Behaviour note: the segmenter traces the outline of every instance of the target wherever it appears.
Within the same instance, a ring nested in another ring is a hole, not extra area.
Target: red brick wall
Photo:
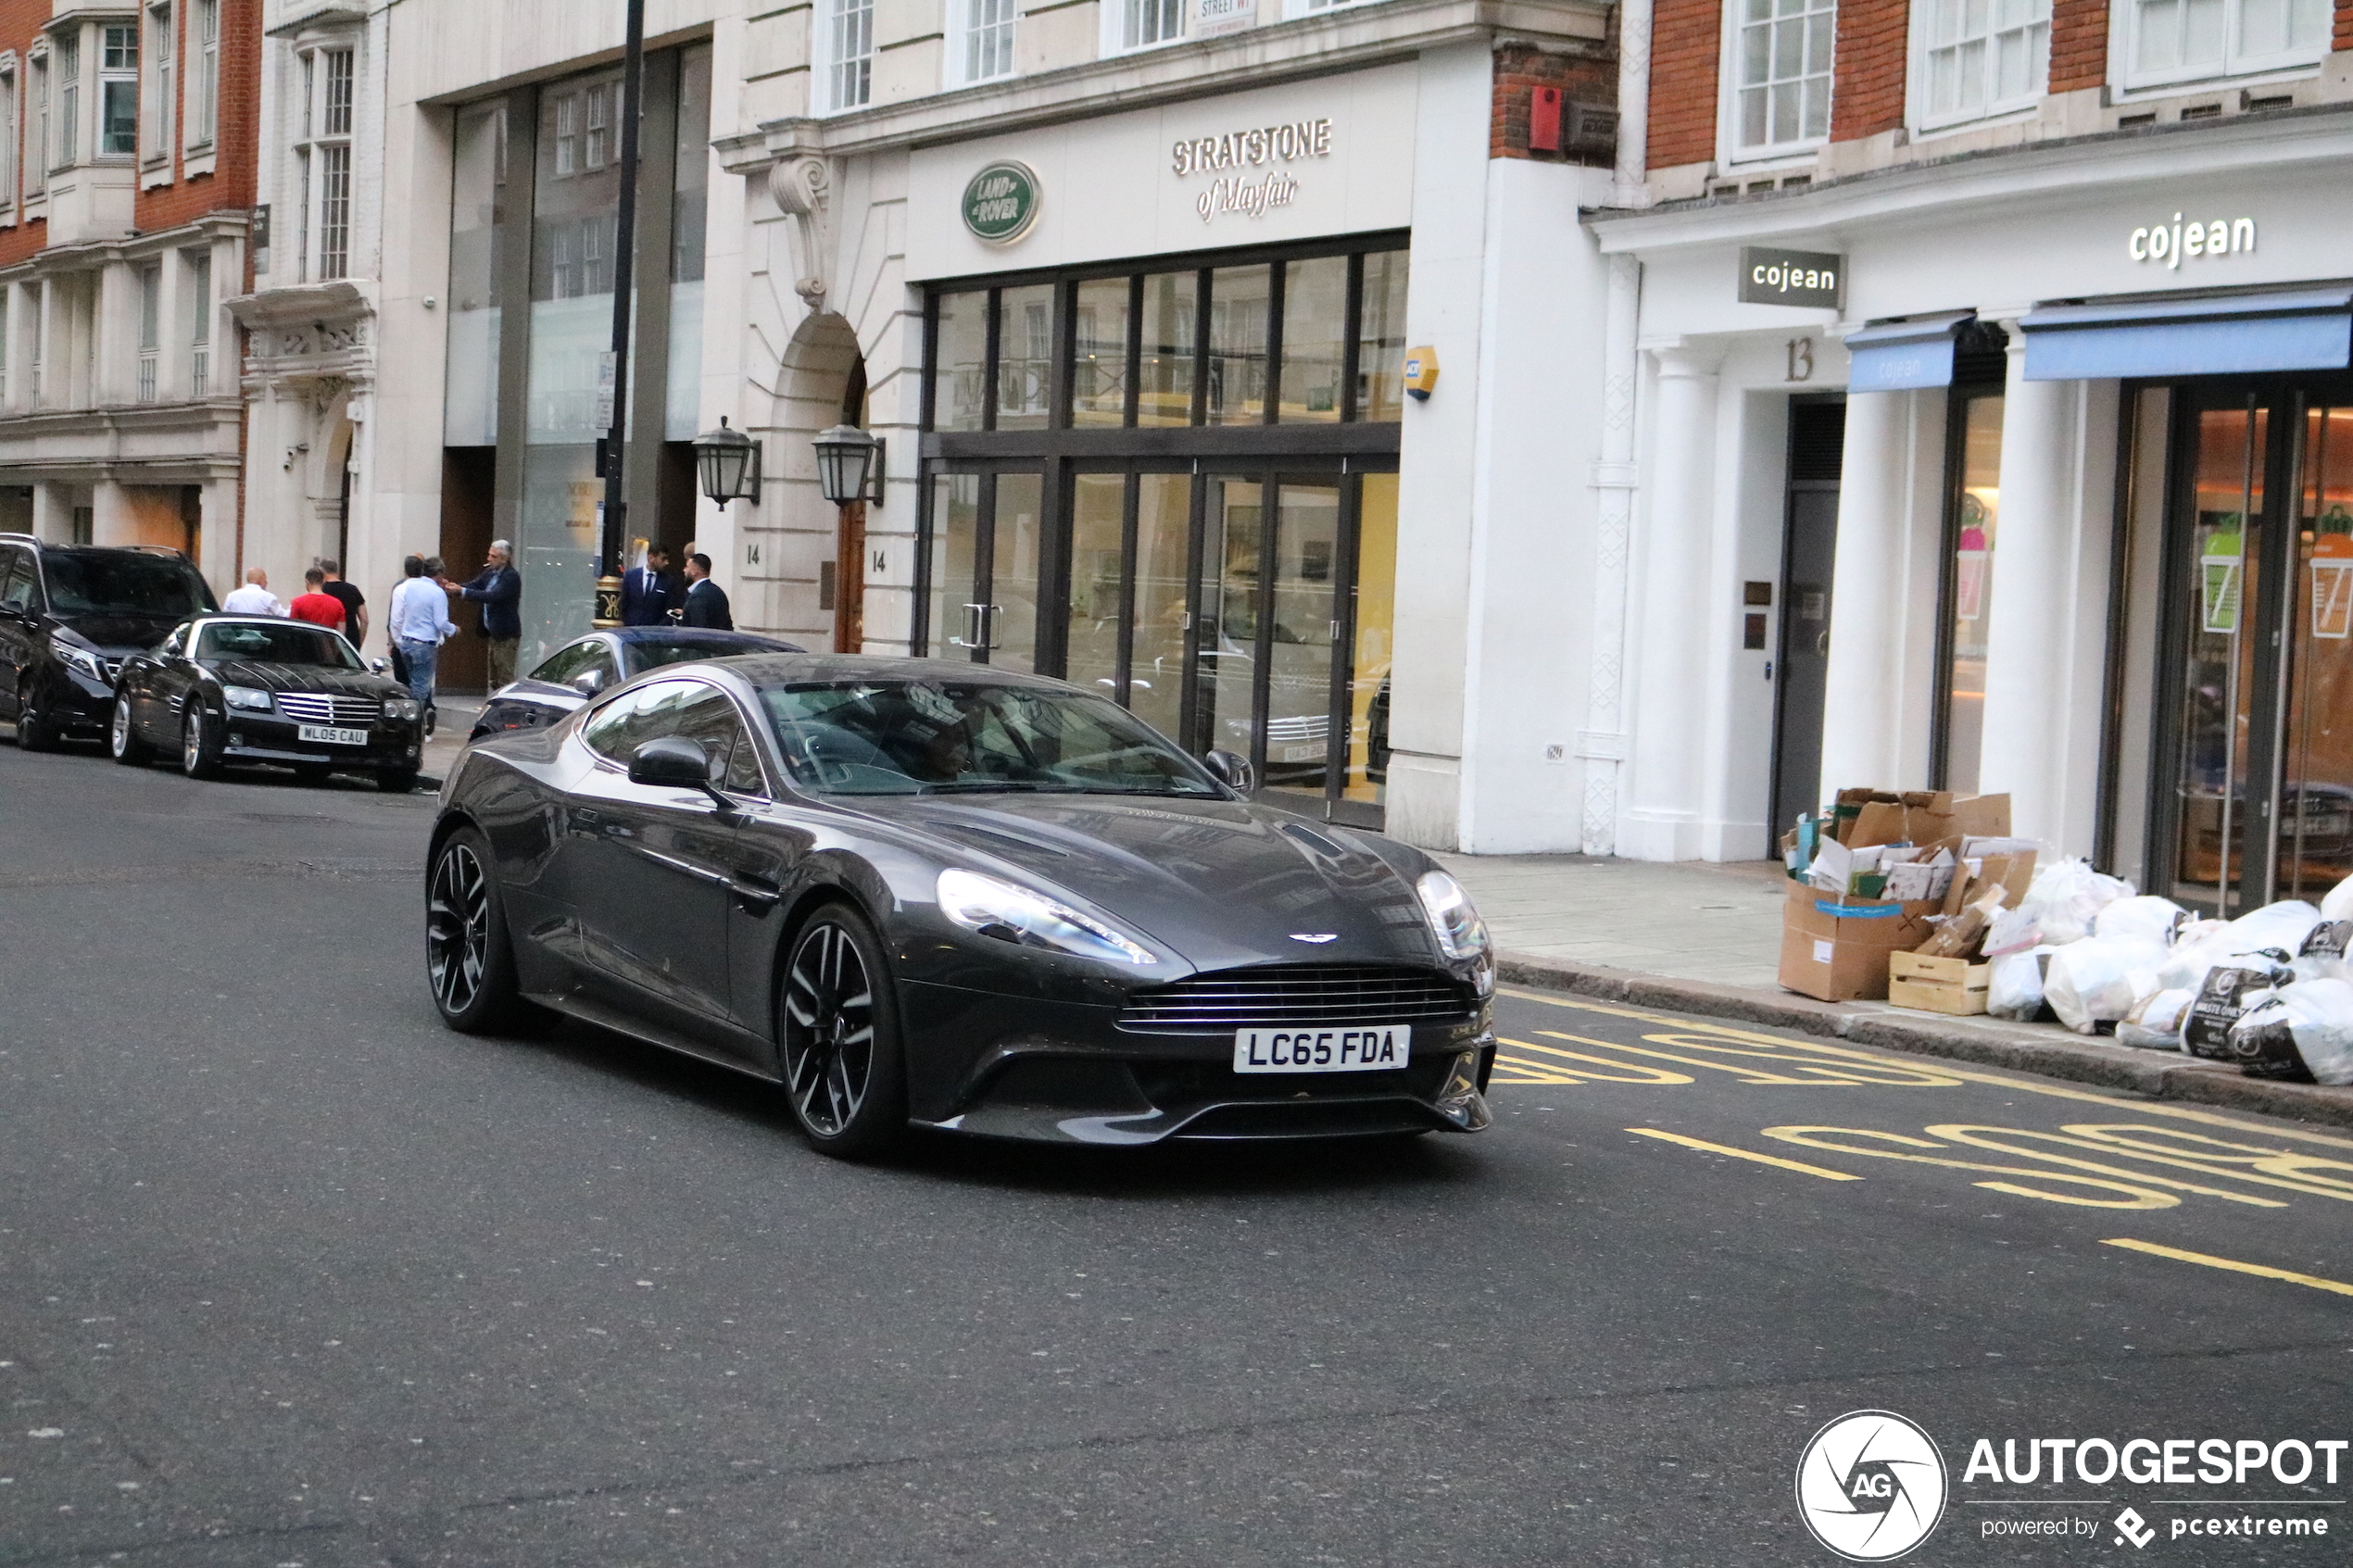
[[[2106,83],[2109,20],[2108,0],[2054,0],[2050,40],[2049,91],[2055,94],[2100,87]],[[2340,28],[2348,13],[2342,6],[2338,12]]]
[[[30,44],[39,36],[42,24],[48,20],[54,8],[48,0],[0,0],[0,50],[13,50],[18,57],[19,99],[24,95],[26,77],[22,62]],[[29,258],[45,245],[45,224],[38,220],[29,223],[20,222],[0,232],[0,266],[10,265]]]
[[[1713,160],[1716,155],[1718,82],[1722,19],[1721,0],[1655,0],[1646,162],[1654,168],[1667,168]]]
[[[1841,142],[1865,138],[1905,126],[1907,39],[1910,7],[1908,0],[1840,0],[1834,54],[1831,140]]]
[[[2336,51],[2353,50],[2353,0],[2336,0],[2334,11],[2333,49]]]
[[[1527,158],[1608,167],[1615,159],[1611,147],[1572,144],[1566,140],[1570,123],[1569,105],[1580,103],[1604,108],[1616,103],[1617,64],[1604,53],[1571,55],[1544,52],[1529,44],[1498,47],[1493,57],[1490,157]],[[1538,86],[1557,87],[1562,94],[1564,144],[1560,151],[1532,151],[1529,144],[1531,95]]]

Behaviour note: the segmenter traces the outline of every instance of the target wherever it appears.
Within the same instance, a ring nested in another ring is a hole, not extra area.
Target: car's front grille
[[[382,704],[374,699],[323,694],[281,692],[274,695],[277,707],[283,715],[299,722],[362,728],[375,724],[381,719]]]
[[[1121,1029],[1156,1033],[1376,1024],[1447,1023],[1468,1019],[1477,1005],[1470,987],[1443,974],[1427,970],[1375,965],[1298,965],[1215,972],[1130,995],[1118,1022]]]

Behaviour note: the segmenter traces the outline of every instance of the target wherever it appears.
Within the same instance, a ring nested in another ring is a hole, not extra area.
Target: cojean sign
[[[2170,221],[2133,230],[2127,240],[2128,256],[2136,262],[2161,262],[2170,270],[2178,270],[2183,258],[2218,257],[2233,254],[2254,252],[2256,248],[2256,222],[2249,217],[2183,221],[2183,214],[2176,211]]]
[[[1011,159],[989,163],[974,175],[964,189],[962,206],[963,219],[967,229],[979,239],[997,244],[1011,244],[1026,233],[1035,220],[1040,200],[1036,174],[1025,164]]]
[[[1843,255],[1798,252],[1762,247],[1743,247],[1741,255],[1738,299],[1744,302],[1836,309],[1842,306],[1845,259]]]

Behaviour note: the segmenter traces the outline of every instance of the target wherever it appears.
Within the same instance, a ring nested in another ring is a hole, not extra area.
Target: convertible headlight
[[[52,653],[69,668],[94,681],[104,683],[107,679],[103,664],[97,656],[89,650],[61,643],[52,643]]]
[[[1487,928],[1467,894],[1452,876],[1441,871],[1427,872],[1415,885],[1426,916],[1443,953],[1453,960],[1486,959],[1491,954],[1491,942]]]
[[[951,869],[940,872],[937,891],[941,910],[952,922],[988,936],[1025,946],[1041,947],[1108,962],[1137,966],[1156,964],[1156,957],[1139,943],[1101,922],[1023,887],[969,871]]]
[[[228,708],[265,712],[270,711],[272,706],[271,695],[266,690],[233,685],[223,686],[223,698]]]
[[[418,703],[411,698],[392,698],[384,703],[384,714],[386,719],[396,721],[413,721],[419,717],[420,709]]]

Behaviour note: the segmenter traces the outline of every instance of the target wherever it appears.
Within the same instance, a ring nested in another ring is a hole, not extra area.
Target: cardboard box
[[[1991,963],[1971,964],[1961,959],[1926,957],[1913,952],[1894,952],[1890,959],[1887,999],[1895,1006],[1955,1016],[1979,1015],[1987,1011]]]
[[[1784,988],[1829,1001],[1885,998],[1891,953],[1918,947],[1931,932],[1927,917],[1940,910],[1939,901],[1899,903],[1851,896],[1843,897],[1792,883],[1784,904],[1784,938],[1778,978]]]

